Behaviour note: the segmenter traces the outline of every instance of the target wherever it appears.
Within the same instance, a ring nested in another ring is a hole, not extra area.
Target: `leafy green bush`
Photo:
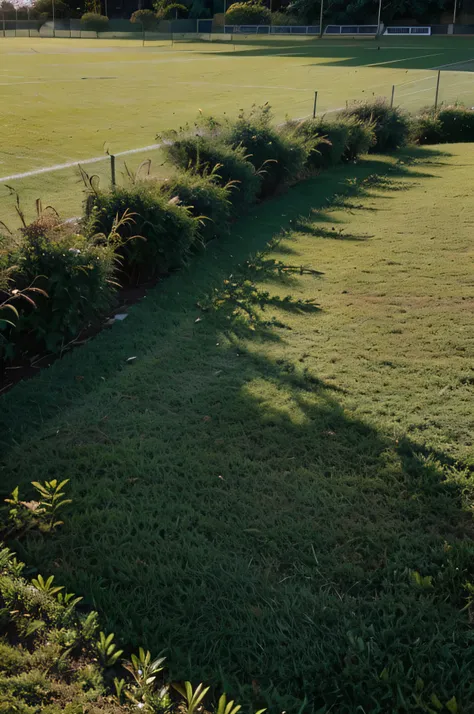
[[[142,182],[129,187],[117,187],[110,191],[98,191],[92,195],[87,205],[88,235],[103,233],[105,242],[110,244],[106,237],[111,233],[115,236],[113,245],[120,259],[123,272],[131,283],[136,283],[154,278],[182,265],[196,239],[199,222],[185,209],[161,194],[154,183]],[[126,214],[131,218],[117,223],[117,217]]]
[[[415,143],[420,145],[441,143],[443,140],[443,127],[437,114],[432,110],[426,110],[419,115],[412,117],[410,121],[410,140]]]
[[[219,185],[216,175],[208,175],[202,176],[194,171],[185,171],[164,182],[161,187],[162,192],[170,199],[179,198],[180,204],[187,208],[199,221],[198,234],[204,244],[227,230],[231,219],[232,209],[230,198],[231,188]]]
[[[108,27],[109,21],[108,17],[100,14],[94,13],[85,13],[81,18],[81,29],[85,31],[105,32]]]
[[[152,10],[146,9],[141,9],[143,10],[138,10],[133,13],[130,18],[130,22],[134,24],[140,24],[144,30],[151,30],[156,28],[158,24],[158,19],[156,15]]]
[[[301,22],[298,16],[287,13],[280,11],[275,12],[271,13],[271,24],[275,26],[287,26],[305,24]]]
[[[348,143],[349,133],[348,123],[344,121],[330,120],[324,117],[309,119],[298,122],[288,122],[286,130],[305,140],[308,148],[307,167],[313,170],[325,169],[338,164],[342,161]]]
[[[187,17],[189,12],[188,7],[182,4],[178,3],[172,3],[166,5],[158,11],[157,16],[159,20],[165,20],[182,19]]]
[[[474,110],[461,105],[454,105],[441,108],[436,115],[442,127],[442,141],[450,143],[465,142],[470,142],[474,141]]]
[[[42,15],[46,15],[46,18],[51,18],[53,14],[52,4],[53,0],[36,0],[32,8],[34,14]],[[71,9],[67,3],[63,2],[63,0],[54,0],[54,11],[55,18],[60,18],[69,17],[71,14]]]
[[[306,162],[308,151],[305,140],[301,137],[290,136],[284,132],[280,132],[271,125],[271,119],[270,106],[254,107],[249,113],[241,113],[235,121],[227,121],[221,125],[220,137],[235,150],[242,147],[261,179],[261,184],[259,196],[263,198],[270,196],[286,182],[294,180],[301,174]]]
[[[212,175],[219,185],[230,189],[230,200],[236,210],[255,202],[260,186],[260,178],[256,173],[254,167],[247,158],[245,150],[241,147],[233,149],[214,137],[207,137],[200,135],[181,135],[177,134],[174,140],[165,144],[163,148],[169,160],[176,166],[185,170],[189,168],[203,176]]]
[[[357,103],[350,106],[341,112],[339,116],[346,118],[353,118],[366,123],[372,123],[374,127],[375,137],[376,141],[372,148],[373,152],[382,152],[393,151],[404,145],[408,138],[410,130],[410,123],[408,117],[398,108],[392,107],[383,99],[379,99],[373,102]]]
[[[376,143],[375,130],[373,123],[369,123],[352,118],[348,118],[345,122],[348,132],[345,149],[343,155],[343,161],[354,161],[360,156],[369,153],[372,148]]]
[[[258,1],[250,1],[248,2],[237,2],[231,5],[225,15],[225,23],[231,25],[261,25],[270,24],[271,16],[270,10]]]
[[[26,291],[25,298],[15,302],[17,317],[13,325],[0,322],[4,356],[10,358],[19,353],[41,350],[57,351],[74,337],[85,324],[102,313],[111,304],[112,290],[111,279],[115,268],[113,252],[109,247],[95,245],[93,241],[75,233],[71,226],[61,224],[52,216],[43,216],[22,230],[23,239],[18,248],[7,256],[11,271],[10,275],[14,291]]]

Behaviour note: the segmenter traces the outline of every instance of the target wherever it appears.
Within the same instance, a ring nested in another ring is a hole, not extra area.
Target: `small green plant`
[[[433,576],[423,576],[417,571],[410,571],[410,578],[413,585],[421,590],[425,590],[432,589],[433,585]]]
[[[177,683],[173,683],[173,687],[184,699],[186,703],[186,710],[187,714],[193,714],[198,709],[209,690],[211,687],[205,687],[201,682],[194,691],[192,685],[188,680],[183,684]]]
[[[8,516],[8,525],[6,529],[6,536],[15,533],[19,535],[35,527],[44,533],[50,532],[63,525],[63,521],[58,519],[58,512],[71,503],[71,499],[65,499],[63,488],[68,483],[68,479],[59,482],[55,479],[42,483],[34,481],[32,484],[40,496],[39,500],[24,501],[20,499],[18,486],[14,489],[10,497],[4,500],[9,505]]]
[[[106,636],[104,632],[101,631],[99,635],[99,640],[95,643],[101,664],[106,668],[114,666],[123,653],[123,650],[117,648],[113,641],[114,637],[114,632]]]
[[[139,647],[138,655],[132,654],[131,661],[124,664],[125,669],[130,672],[137,686],[141,688],[151,687],[155,682],[157,674],[162,671],[164,667],[165,657],[159,657],[153,660],[151,658],[151,653]]]
[[[227,702],[227,697],[224,692],[219,699],[218,705],[217,709],[216,714],[238,714],[241,708],[241,705],[234,705],[234,700]]]
[[[62,586],[53,586],[54,576],[52,575],[45,580],[40,573],[37,577],[32,579],[32,585],[42,592],[51,595],[57,595],[65,588]]]
[[[43,520],[48,530],[53,530],[64,523],[62,520],[57,520],[58,513],[63,507],[72,503],[72,500],[64,498],[65,494],[63,490],[69,479],[65,479],[59,483],[56,478],[43,483],[35,481],[32,484],[41,496],[40,504],[40,508],[43,512],[44,518]]]

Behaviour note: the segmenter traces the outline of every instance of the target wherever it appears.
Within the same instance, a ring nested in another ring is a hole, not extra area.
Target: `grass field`
[[[351,100],[391,95],[392,85],[396,84],[395,101],[411,111],[434,102],[437,67],[443,67],[439,101],[461,100],[474,105],[474,51],[471,38],[435,37],[425,38],[383,38],[379,41],[294,38],[243,38],[234,43],[149,43],[144,47],[137,41],[5,38],[0,40],[0,119],[7,141],[0,150],[0,218],[15,226],[13,204],[5,183],[19,190],[26,215],[33,216],[35,200],[40,196],[45,204],[53,204],[65,218],[81,213],[82,187],[75,168],[18,179],[6,178],[29,171],[105,155],[106,148],[113,153],[152,145],[157,132],[193,120],[200,109],[206,113],[236,112],[255,103],[271,103],[277,120],[308,115],[312,111],[314,91],[318,91],[318,112],[333,111]],[[152,158],[154,173],[167,175],[159,151],[148,150],[125,159],[135,169],[145,158]],[[105,160],[84,167],[109,181],[109,162]],[[119,163],[119,171],[123,170],[123,157]]]
[[[210,247],[189,269],[152,290],[125,320],[2,398],[1,476],[4,492],[19,482],[26,496],[29,481],[67,476],[73,504],[59,533],[47,541],[31,539],[20,554],[98,607],[107,626],[124,641],[166,651],[173,677],[208,681],[255,705],[264,701],[273,711],[337,713],[429,711],[435,694],[452,711],[473,712],[474,635],[467,612],[465,583],[473,578],[472,511],[473,364],[472,181],[474,146],[413,150],[397,159],[377,157],[322,175],[255,209],[227,239]],[[259,271],[241,273],[236,266],[279,235],[282,239],[269,256],[289,264],[311,266],[320,274],[288,276],[281,281],[258,260]],[[266,307],[257,326],[234,315],[225,278],[260,293],[254,298]],[[287,294],[298,300],[315,299],[318,307],[302,310],[282,298]],[[218,310],[201,311],[196,305],[217,294]],[[416,583],[415,572],[433,579]]]

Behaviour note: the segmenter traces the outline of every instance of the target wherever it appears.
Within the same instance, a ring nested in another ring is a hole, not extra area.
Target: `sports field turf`
[[[206,113],[236,112],[255,103],[271,103],[277,120],[308,115],[312,111],[314,91],[318,90],[318,112],[331,111],[345,105],[346,101],[390,95],[395,83],[395,102],[411,111],[434,102],[437,67],[443,67],[439,101],[461,100],[474,105],[474,44],[471,38],[434,37],[426,38],[407,37],[358,40],[287,38],[240,38],[234,43],[191,43],[149,42],[144,48],[139,41],[0,38],[0,119],[4,140],[0,149],[0,218],[14,225],[13,202],[3,184],[12,185],[20,194],[26,215],[33,215],[35,198],[41,197],[44,204],[53,204],[64,217],[80,214],[82,191],[75,168],[19,179],[4,179],[10,176],[63,163],[103,156],[107,149],[112,153],[152,145],[157,132],[192,120],[200,110]],[[153,172],[166,174],[159,152],[150,150],[126,158],[128,165],[135,168],[143,159],[153,158]],[[87,170],[109,179],[108,161],[85,166]],[[123,158],[117,170],[123,171]]]
[[[174,677],[216,683],[248,704],[270,704],[273,712],[369,713],[439,711],[436,696],[449,712],[474,712],[472,615],[466,609],[466,582],[473,581],[472,508],[473,367],[472,198],[473,145],[413,150],[397,158],[374,157],[320,176],[253,210],[225,240],[214,244],[184,272],[155,287],[125,320],[2,398],[1,480],[4,490],[19,483],[26,497],[31,479],[70,478],[69,493],[73,500],[62,529],[50,539],[31,539],[20,554],[98,608],[106,624],[121,640],[165,651]],[[277,235],[283,240],[269,256],[288,264],[311,266],[320,274],[287,276],[282,282],[263,262],[242,277],[237,266]],[[260,326],[233,317],[228,287],[238,286],[265,308]],[[289,293],[296,300],[316,299],[317,307],[304,309],[282,298]],[[210,295],[217,296],[217,312],[200,310]]]

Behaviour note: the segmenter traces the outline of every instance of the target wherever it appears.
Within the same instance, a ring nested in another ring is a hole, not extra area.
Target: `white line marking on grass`
[[[20,173],[14,174],[8,176],[0,177],[0,182],[11,181],[30,177],[47,173],[74,167],[78,165],[87,165],[107,160],[109,158],[106,154],[102,156],[80,160],[80,159],[64,163]],[[163,143],[158,143],[139,148],[114,153],[114,156],[118,157],[122,156],[131,155],[160,148]]]
[[[448,67],[461,64],[465,64],[470,62],[474,62],[474,58],[470,58],[470,59],[461,60],[459,61],[430,68],[432,70],[439,70]]]
[[[275,85],[246,85],[226,83],[215,82],[199,81],[179,81],[175,84],[197,86],[205,85],[235,88],[268,89],[279,89],[293,91],[301,91],[306,92],[311,91],[311,88],[298,88],[285,86]]]
[[[367,65],[363,65],[361,66],[373,67],[390,64],[398,63],[410,60],[410,61],[423,58],[442,55],[444,53],[431,53],[429,54],[421,55],[413,57],[407,57],[400,59],[393,60],[382,62],[374,63]]]

